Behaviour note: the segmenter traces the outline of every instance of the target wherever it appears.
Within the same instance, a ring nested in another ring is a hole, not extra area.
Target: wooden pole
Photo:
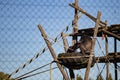
[[[99,24],[100,20],[101,12],[98,12],[97,18],[95,26],[95,29],[92,42],[92,52],[91,50],[89,60],[86,70],[84,80],[88,80],[89,76],[89,74],[92,62],[92,58],[94,54],[94,48],[96,40],[98,29]]]
[[[105,35],[105,39],[106,45],[105,43],[106,49],[106,56],[108,56],[108,37],[106,33]],[[109,63],[107,61],[106,66],[106,80],[108,80],[109,76]],[[105,21],[106,24],[105,27],[107,31],[107,21]]]
[[[112,36],[120,41],[120,36],[108,31],[104,29],[102,29],[103,32],[107,34]]]
[[[78,32],[78,11],[79,10],[75,9],[75,12],[73,24],[73,34]],[[73,36],[72,41],[72,45],[76,44],[77,40],[77,36]],[[75,4],[74,2],[75,6],[78,6],[78,0],[75,0]]]
[[[62,35],[63,42],[65,53],[67,52],[68,48],[68,44],[65,34],[62,32],[61,36]]]
[[[55,59],[53,60],[58,62],[57,57],[55,53],[53,48],[52,47],[50,42],[47,37],[47,36],[44,31],[41,25],[38,25],[38,27],[47,45],[50,51],[52,56],[52,57]],[[63,67],[58,63],[56,63],[63,76],[65,79],[65,80],[69,80],[69,79],[65,72]]]
[[[117,52],[117,41],[115,37],[114,39],[114,47],[115,57],[114,62],[115,60],[114,64],[115,70],[114,68],[115,72],[115,80],[118,80],[117,76],[118,78],[117,69],[117,64],[116,60]]]
[[[81,8],[78,6],[72,5],[74,4],[69,4],[70,6],[76,9],[84,14],[89,17],[89,18],[95,22],[96,22],[97,18],[94,17]],[[99,25],[102,25],[100,26],[105,25],[105,23],[101,21],[100,21]]]
[[[73,34],[78,32],[78,10],[76,8],[75,11],[74,20],[72,24],[73,24]],[[73,69],[69,69],[69,73],[70,73],[71,80],[74,80],[75,78],[74,72]],[[76,44],[77,40],[77,36],[73,36],[72,39],[72,45]],[[74,5],[77,6],[78,6],[78,0],[75,0],[75,1]]]

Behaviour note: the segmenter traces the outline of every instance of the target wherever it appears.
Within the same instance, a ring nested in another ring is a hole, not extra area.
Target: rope
[[[24,76],[29,74],[42,68],[47,66],[52,63],[54,62],[50,62],[50,63],[44,65],[39,67],[40,68],[34,69],[32,70],[14,79],[18,79]]]
[[[10,74],[8,77],[9,78],[13,75],[19,72],[19,71],[23,69],[28,65],[34,61],[34,60],[38,58],[38,56],[45,52],[47,49],[47,47],[44,47],[43,49],[32,58],[25,63],[20,67]]]
[[[45,47],[43,49],[32,58],[25,63],[20,67],[13,72],[7,77],[10,78],[11,78],[11,76],[17,73],[21,70],[25,68],[25,67],[31,63],[36,59],[37,59],[39,55],[45,52],[45,51],[49,48]],[[61,36],[62,32],[65,32],[63,31],[67,32],[68,31],[71,24],[71,23],[66,27],[65,27],[60,34],[58,34],[56,38],[55,38],[53,43],[50,43],[53,44],[56,42],[57,42],[58,39],[62,37]],[[80,18],[82,15],[82,14],[78,17]]]
[[[103,67],[96,80],[98,80],[99,77],[103,71],[104,67],[105,69],[105,64]]]
[[[98,40],[97,41],[99,46],[104,56],[106,56],[103,50],[102,49],[102,48]],[[114,68],[113,64],[112,66],[108,58],[106,57],[107,60],[110,65]],[[116,68],[114,69],[120,71],[119,69]]]
[[[117,63],[117,66],[120,72],[120,67]]]
[[[50,71],[50,69],[45,70],[40,72],[37,72],[37,73],[26,76],[21,78],[15,80],[19,80],[23,79],[34,76],[40,74]],[[59,67],[55,67],[53,68],[51,69],[53,70],[58,68]]]
[[[25,68],[25,67],[31,63],[36,59],[37,59],[39,55],[45,52],[45,51],[49,48],[45,47],[43,49],[32,58],[25,63],[20,67],[13,72],[7,77],[10,78],[11,78],[11,76],[17,73],[21,70]],[[64,28],[60,34],[59,33],[55,39],[56,40],[52,43],[50,44],[55,44],[53,43],[57,42],[57,40],[61,38],[61,33],[63,32],[65,31],[66,33],[68,31],[69,27],[68,25],[65,29]],[[69,25],[70,25],[70,24],[69,23]]]

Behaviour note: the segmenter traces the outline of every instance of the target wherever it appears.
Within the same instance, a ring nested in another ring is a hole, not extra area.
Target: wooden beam
[[[67,64],[78,63],[80,63],[82,58],[89,58],[89,56],[88,55],[84,56],[81,55],[77,53],[69,54],[69,57],[68,55],[67,57],[68,53],[62,53],[67,55],[59,57],[56,59],[64,61],[64,64],[66,62]],[[113,52],[114,53],[110,53],[106,56],[103,56],[95,57],[94,62],[97,63],[109,63],[107,62],[111,63],[115,63],[114,62],[116,58],[116,62],[119,63],[120,63],[120,52],[117,52],[117,56],[115,58],[115,53]],[[67,60],[67,63],[66,61],[63,60]],[[97,53],[96,52],[96,54],[97,54]],[[77,54],[77,55],[76,56],[76,54]],[[73,63],[71,63],[71,62],[72,62]]]
[[[75,12],[74,19],[74,20],[72,24],[73,24],[73,32],[72,33],[74,34],[78,32],[78,10],[76,8],[75,10],[74,14]],[[74,72],[73,69],[69,69],[69,73],[70,73],[71,80],[74,80],[75,78]],[[75,35],[76,36],[72,36],[72,45],[76,44],[77,40],[77,36]],[[78,0],[75,0],[75,4],[74,2],[75,6],[78,6]]]
[[[115,38],[119,40],[120,42],[120,36],[117,35],[104,29],[102,29],[103,32],[109,35],[110,35]]]
[[[54,61],[58,61],[57,58],[56,54],[55,54],[54,50],[51,45],[50,41],[48,39],[46,34],[43,29],[41,25],[38,25],[38,27],[47,45],[50,51],[52,56],[54,59]],[[66,73],[65,72],[63,67],[58,63],[56,63],[63,76],[65,79],[65,80],[69,80],[69,79]]]
[[[88,80],[89,76],[89,74],[92,62],[92,58],[94,54],[94,48],[96,40],[98,29],[99,24],[100,20],[101,12],[98,12],[96,21],[94,34],[92,42],[92,49],[90,53],[89,61],[86,69],[84,80]]]
[[[70,6],[76,9],[81,12],[87,16],[92,20],[95,22],[96,22],[97,18],[94,17],[81,8],[80,7],[73,4],[69,4]],[[100,21],[100,23],[98,23],[102,26],[105,25],[105,22]]]
[[[105,36],[105,41],[106,53],[106,57],[108,54],[108,37],[106,33]],[[106,66],[106,80],[110,79],[109,78],[109,63],[107,61]],[[107,21],[105,21],[106,25],[105,26],[106,31],[108,27],[107,26]]]
[[[72,33],[74,34],[78,32],[78,11],[79,10],[75,9],[75,13],[73,23],[72,22],[73,26],[73,32]],[[72,45],[76,44],[77,40],[77,36],[74,35],[72,38]],[[75,1],[74,5],[77,6],[78,6],[78,0],[75,0]]]
[[[68,45],[68,44],[65,34],[62,32],[61,36],[62,35],[63,42],[65,53],[67,52],[69,46]]]
[[[114,59],[114,55],[109,55],[107,56],[95,57],[95,62],[102,63],[109,63],[107,62],[112,63],[114,63],[115,62],[115,58],[117,63],[120,63],[120,55],[116,56],[116,59],[115,57]]]

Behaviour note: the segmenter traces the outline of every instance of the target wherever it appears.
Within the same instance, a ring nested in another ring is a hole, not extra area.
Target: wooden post
[[[75,9],[75,12],[73,24],[73,34],[78,32],[78,11],[79,10]],[[76,44],[77,40],[77,36],[73,36],[72,41],[72,45]],[[75,1],[74,5],[77,6],[78,6],[78,0],[75,0]]]
[[[117,76],[118,78],[117,69],[117,64],[116,60],[117,52],[117,41],[115,37],[114,39],[114,49],[115,55],[114,59],[115,57],[114,61],[115,60],[114,64],[115,70],[114,68],[115,72],[115,80],[118,80]]]
[[[106,33],[105,36],[105,40],[106,44],[105,42],[106,50],[106,56],[108,56],[108,38]],[[109,63],[107,61],[106,66],[106,80],[108,80],[109,76]],[[105,21],[106,24],[105,27],[107,31],[107,21]]]
[[[61,36],[62,35],[63,42],[65,53],[67,52],[68,48],[68,44],[65,34],[62,32]]]
[[[74,20],[72,24],[73,24],[73,34],[78,32],[78,10],[76,8],[75,11]],[[74,71],[71,69],[69,69],[69,73],[70,73],[71,80],[74,80],[75,78]],[[77,36],[73,36],[72,39],[72,45],[76,44],[77,40]],[[74,5],[77,6],[78,6],[78,0],[75,0],[75,1]]]
[[[52,56],[54,59],[54,61],[58,61],[57,58],[57,57],[52,47],[50,42],[47,37],[47,36],[44,31],[41,25],[38,25],[38,27],[47,45],[50,51]],[[65,79],[65,80],[69,80],[69,79],[66,73],[65,72],[63,67],[58,63],[56,63],[63,76]]]
[[[92,50],[91,50],[89,59],[88,63],[85,74],[84,80],[88,80],[89,76],[89,74],[92,62],[92,58],[94,54],[94,48],[96,40],[98,29],[99,24],[100,20],[101,12],[98,12],[97,18],[95,26],[95,29],[92,42]]]

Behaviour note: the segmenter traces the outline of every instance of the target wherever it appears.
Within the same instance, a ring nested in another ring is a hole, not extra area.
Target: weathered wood
[[[89,55],[82,55],[81,53],[78,52],[75,52],[75,53],[61,53],[58,55],[58,59],[61,62],[62,65],[66,66],[67,68],[69,68],[69,69],[81,69],[81,68],[86,68],[87,67],[88,61],[90,56]],[[93,65],[92,66],[94,65],[94,59],[93,60],[92,62],[93,62]],[[93,57],[94,58],[94,57]]]
[[[86,70],[84,80],[88,80],[89,76],[90,69],[92,62],[92,57],[94,54],[94,48],[96,40],[98,29],[99,24],[100,20],[101,12],[98,12],[97,18],[96,21],[94,34],[92,44],[92,52],[91,50],[89,60]]]
[[[73,24],[73,34],[77,33],[78,31],[78,10],[76,8],[75,11],[74,20],[72,24]],[[74,80],[75,78],[74,71],[71,69],[69,69],[69,73],[70,73],[71,80]],[[77,40],[77,36],[73,36],[72,39],[72,45],[76,44]],[[75,6],[78,6],[78,0],[75,0],[75,4],[74,2]]]
[[[76,64],[80,64],[85,61],[82,61],[82,59],[91,57],[88,55],[83,55],[77,52],[74,53],[61,53],[59,54],[57,59],[60,60],[61,64],[63,63],[67,64],[71,64],[72,66],[72,63]],[[112,63],[114,63],[115,57],[116,59],[117,64],[118,63],[120,63],[120,52],[117,52],[117,56],[116,57],[114,55],[115,55],[114,51],[113,53],[108,53],[108,55],[106,56],[95,57],[94,62],[95,63],[109,63],[107,62]],[[61,63],[61,61],[62,61],[62,62]]]
[[[107,34],[112,36],[120,41],[120,36],[117,35],[104,29],[102,29],[103,32]]]
[[[116,58],[116,62],[119,63],[120,63],[120,54],[115,57],[114,56],[115,52],[114,54],[111,55],[111,54],[107,56],[95,57],[95,61],[99,63],[109,63],[107,62],[112,63],[114,63]]]
[[[107,34],[103,34],[105,35],[105,41],[106,53],[106,57],[108,54],[108,38]],[[109,63],[106,63],[106,80],[108,80],[109,76]],[[108,27],[107,26],[107,21],[105,21],[106,25],[105,26],[106,31]]]
[[[73,52],[75,53],[61,53],[57,56],[59,57],[57,58],[60,63],[70,69],[79,69],[86,68],[89,60],[90,55],[82,55],[82,54],[78,52]],[[116,53],[110,53],[106,56],[94,57],[96,56],[91,57],[94,59],[92,59],[92,63],[91,67],[94,66],[94,63],[114,63],[114,62],[116,58],[116,62],[120,63],[120,52],[118,52],[116,57],[114,57],[114,54]]]
[[[102,30],[105,29],[105,30],[115,34],[116,35],[120,36],[120,24],[117,24],[113,25],[107,26],[107,29],[104,28],[106,27],[99,27],[98,29],[98,33],[97,37],[101,37],[103,32]],[[86,35],[93,36],[94,33],[93,33],[95,29],[93,28],[88,28],[84,29],[80,29],[79,28],[78,33],[74,34],[67,34],[67,36],[72,36],[76,35],[77,36],[81,36],[83,31],[84,32],[85,32]],[[114,36],[107,34],[108,37],[114,37]]]
[[[51,54],[55,61],[59,61],[57,59],[57,57],[53,49],[49,40],[48,39],[46,34],[43,29],[41,25],[38,25],[38,27],[47,45],[51,53]],[[69,79],[65,72],[63,67],[58,63],[56,63],[63,76],[65,79],[66,80],[68,80]]]
[[[68,48],[68,43],[65,35],[62,31],[62,35],[61,33],[62,36],[64,48],[65,52],[67,52]]]
[[[73,23],[72,22],[73,26],[73,32],[72,33],[74,34],[78,32],[78,11],[79,10],[75,9],[75,13]],[[77,40],[77,36],[76,35],[72,37],[72,45],[76,44]],[[78,0],[75,0],[75,1],[74,5],[77,6],[78,6]]]
[[[89,17],[89,18],[95,22],[96,22],[97,19],[88,13],[78,6],[77,6],[73,4],[69,4],[70,6],[76,9],[84,14]],[[106,24],[105,23],[101,21],[100,22],[99,24],[102,26]]]

